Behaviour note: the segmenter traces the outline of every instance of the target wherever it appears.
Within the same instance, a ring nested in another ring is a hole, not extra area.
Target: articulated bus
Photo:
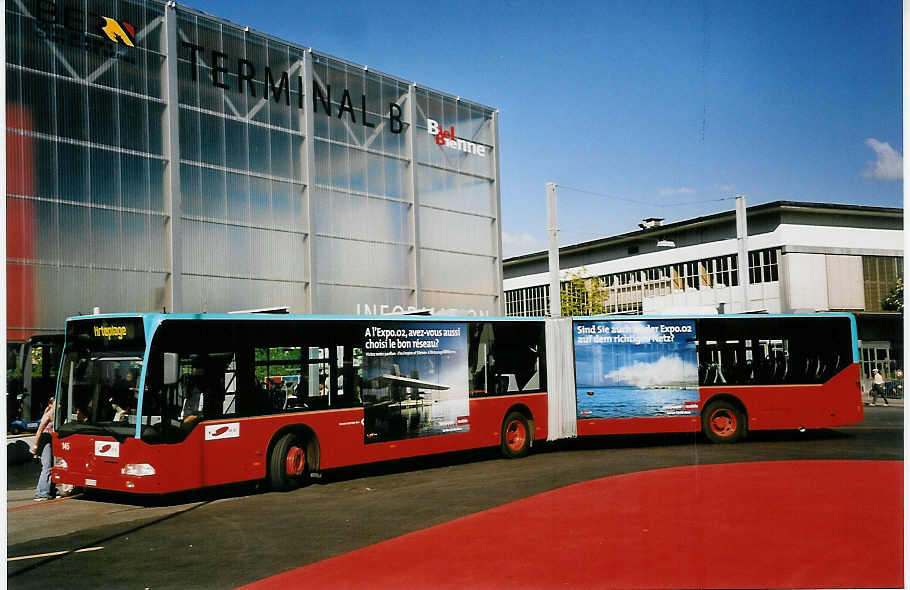
[[[238,314],[133,314],[84,316],[68,319],[56,395],[53,479],[60,484],[141,494],[158,494],[245,481],[265,480],[273,489],[290,489],[325,470],[358,464],[494,446],[509,458],[524,456],[535,442],[593,435],[702,431],[711,442],[736,442],[754,430],[824,428],[863,420],[855,320],[849,314],[779,315],[729,315],[702,317],[609,317],[540,319],[405,317],[350,317]]]

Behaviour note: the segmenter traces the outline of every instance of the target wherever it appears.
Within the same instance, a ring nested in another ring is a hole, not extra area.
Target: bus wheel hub
[[[711,423],[714,432],[720,435],[729,435],[735,430],[736,424],[735,417],[723,410],[717,412],[712,416]]]
[[[286,459],[286,474],[293,476],[299,476],[304,472],[306,465],[306,460],[304,451],[298,447],[291,447],[288,451]]]
[[[518,421],[512,421],[507,428],[507,444],[510,449],[515,450],[521,449],[524,444],[527,435],[523,424]]]

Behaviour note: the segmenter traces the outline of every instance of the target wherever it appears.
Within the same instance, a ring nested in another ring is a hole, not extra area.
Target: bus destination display
[[[69,322],[67,338],[75,342],[91,343],[92,349],[103,350],[111,350],[140,349],[144,348],[145,339],[142,320],[134,318],[118,318],[114,319],[91,319]]]

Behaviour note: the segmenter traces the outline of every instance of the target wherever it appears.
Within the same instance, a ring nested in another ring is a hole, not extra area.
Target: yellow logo
[[[121,25],[121,24],[111,18],[102,16],[105,22],[105,26],[101,29],[108,37],[108,38],[116,43],[119,43],[118,39],[120,39],[128,46],[133,47],[134,45],[131,36]],[[132,27],[126,24],[132,34],[133,32]]]

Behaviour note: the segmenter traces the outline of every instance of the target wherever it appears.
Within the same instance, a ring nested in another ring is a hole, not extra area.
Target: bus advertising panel
[[[578,419],[629,418],[684,416],[698,415],[698,367],[694,320],[667,319],[635,321],[575,321],[574,326],[574,343],[576,363],[576,405]]]
[[[467,323],[384,322],[380,325],[365,325],[363,337],[364,363],[362,392],[364,405],[364,434],[366,443],[381,442],[469,431],[469,399],[467,349]]]

